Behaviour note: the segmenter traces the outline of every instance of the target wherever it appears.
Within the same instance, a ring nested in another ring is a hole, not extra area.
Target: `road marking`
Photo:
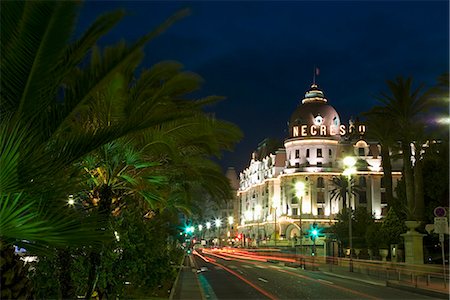
[[[263,278],[258,278],[258,280],[259,280],[266,283],[269,281]]]
[[[223,268],[218,266],[214,266],[214,269],[218,270],[222,270]]]
[[[317,280],[319,281],[330,284],[334,284],[335,283],[326,280],[320,279]]]
[[[283,267],[279,266],[270,266],[270,268],[279,269],[283,269]]]
[[[255,265],[257,268],[265,269],[268,267],[260,265]]]
[[[253,268],[252,266],[248,265],[243,265],[241,266],[248,269]]]
[[[234,265],[227,266],[231,269],[237,269],[238,267]]]
[[[238,269],[237,268],[237,272],[241,273],[239,274],[244,274],[244,272]]]

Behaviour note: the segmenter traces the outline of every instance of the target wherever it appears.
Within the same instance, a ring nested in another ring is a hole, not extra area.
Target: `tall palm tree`
[[[73,163],[91,151],[108,142],[135,131],[150,126],[147,121],[137,118],[128,118],[126,126],[122,124],[106,128],[85,128],[78,130],[71,125],[82,115],[85,106],[115,80],[137,66],[142,58],[142,46],[185,13],[178,14],[130,46],[123,44],[105,50],[104,55],[99,55],[94,46],[97,40],[123,18],[124,12],[109,13],[97,19],[81,38],[71,41],[79,2],[16,2],[2,1],[0,10],[1,30],[0,98],[1,104],[0,139],[1,143],[0,164],[2,171],[0,178],[0,237],[2,249],[13,244],[25,244],[27,249],[38,249],[39,245],[49,244],[56,245],[92,243],[92,238],[99,239],[99,234],[89,230],[88,222],[77,222],[73,215],[69,217],[63,203],[68,191],[78,184],[71,174]],[[6,284],[2,276],[2,292],[16,290]],[[94,62],[87,68],[79,67],[82,63],[90,60]],[[16,297],[20,294],[12,293],[2,297]],[[2,274],[9,274],[9,270],[2,268]]]
[[[392,170],[391,160],[392,156],[391,153],[395,151],[397,138],[396,136],[395,125],[392,120],[384,117],[377,108],[376,107],[364,114],[366,117],[366,123],[368,127],[367,137],[377,140],[381,146],[381,153],[383,173],[386,195],[386,199],[389,206],[393,205],[393,193]]]
[[[393,120],[401,144],[403,163],[403,174],[405,179],[407,203],[408,207],[408,219],[416,219],[421,218],[419,210],[423,207],[423,189],[420,168],[421,164],[419,159],[416,164],[416,176],[414,176],[414,166],[412,160],[413,155],[411,144],[415,145],[415,149],[416,153],[421,153],[423,142],[420,138],[424,129],[423,114],[433,107],[434,103],[429,90],[425,91],[422,86],[413,89],[411,77],[406,79],[399,77],[394,81],[386,81],[389,89],[389,94],[382,92],[378,99],[382,102],[383,106],[375,108],[378,113],[383,114],[385,118]]]

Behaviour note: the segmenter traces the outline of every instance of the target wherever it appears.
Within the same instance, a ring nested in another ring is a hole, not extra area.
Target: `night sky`
[[[449,70],[449,1],[355,1],[331,1],[227,2],[208,1],[202,2],[85,2],[80,14],[78,33],[82,32],[100,13],[121,8],[127,11],[128,15],[117,27],[101,40],[101,44],[110,44],[122,39],[131,42],[150,31],[179,9],[187,7],[191,8],[191,15],[178,22],[145,47],[146,56],[142,67],[147,68],[157,61],[174,60],[181,62],[187,70],[196,72],[205,79],[201,95],[224,95],[227,99],[211,107],[217,117],[238,124],[245,136],[232,153],[226,152],[220,162],[223,168],[234,166],[238,172],[245,168],[258,143],[267,137],[283,139],[287,131],[286,122],[311,84],[314,65],[321,69],[317,80],[330,104],[334,106],[340,115],[342,122],[347,123],[350,116],[355,116],[377,104],[376,96],[385,88],[385,81],[400,76],[412,76],[416,83],[434,84],[437,76]]]

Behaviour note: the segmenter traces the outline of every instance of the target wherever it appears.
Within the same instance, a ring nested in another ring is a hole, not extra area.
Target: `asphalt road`
[[[430,297],[396,289],[357,281],[344,279],[324,274],[319,271],[312,271],[289,267],[279,264],[262,261],[258,261],[258,257],[254,255],[248,256],[226,252],[205,250],[194,256],[198,269],[199,281],[207,299],[332,299],[435,299]]]

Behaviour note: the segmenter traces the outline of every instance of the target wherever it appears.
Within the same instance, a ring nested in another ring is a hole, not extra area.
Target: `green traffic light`
[[[317,229],[313,229],[312,231],[312,235],[315,236],[319,235],[318,234],[318,233]]]

